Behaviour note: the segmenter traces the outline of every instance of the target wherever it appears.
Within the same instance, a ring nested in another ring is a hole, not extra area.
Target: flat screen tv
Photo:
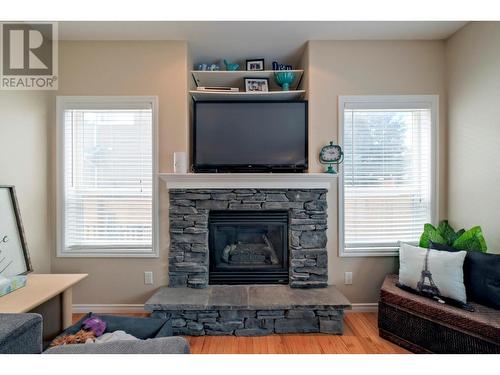
[[[308,124],[307,101],[267,102],[225,102],[203,101],[194,103],[193,146],[193,168],[195,172],[305,172],[308,167]]]

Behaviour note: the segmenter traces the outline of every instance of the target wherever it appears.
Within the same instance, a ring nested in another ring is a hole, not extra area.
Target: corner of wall
[[[186,151],[188,155],[188,166],[190,166],[192,162],[191,153],[191,138],[192,130],[193,108],[193,102],[190,95],[188,93],[189,90],[194,89],[193,77],[190,71],[194,69],[194,64],[193,55],[191,50],[191,46],[186,41],[187,48],[186,55],[187,77],[186,98],[187,96],[187,125],[186,123],[187,130],[186,135],[187,133],[186,146]]]

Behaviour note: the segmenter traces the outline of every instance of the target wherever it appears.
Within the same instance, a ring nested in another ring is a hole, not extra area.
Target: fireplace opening
[[[209,284],[288,284],[288,211],[211,211],[209,215],[209,251],[210,255],[209,278]]]

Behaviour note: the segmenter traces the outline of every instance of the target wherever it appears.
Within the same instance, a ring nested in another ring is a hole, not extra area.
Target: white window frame
[[[57,144],[56,151],[56,205],[57,257],[97,258],[101,257],[114,258],[159,258],[158,187],[157,175],[158,161],[158,96],[57,96],[56,105],[56,140]],[[65,228],[64,183],[64,169],[65,164],[64,155],[64,111],[67,107],[71,107],[80,104],[88,104],[105,109],[111,104],[115,107],[120,106],[126,107],[128,103],[146,103],[151,105],[152,111],[152,175],[152,247],[150,251],[123,248],[125,249],[111,251],[104,249],[88,249],[80,251],[66,250],[64,239]]]
[[[376,104],[383,106],[390,106],[391,104],[406,103],[424,103],[431,106],[431,210],[431,223],[435,225],[438,217],[438,158],[439,112],[439,95],[349,95],[347,96],[339,96],[338,101],[338,135],[339,143],[343,148],[344,142],[344,110],[347,103],[366,103],[371,105]],[[339,237],[339,257],[361,257],[384,256],[397,256],[399,253],[398,248],[389,247],[370,250],[354,250],[345,248],[344,237],[344,178],[343,167],[339,175],[338,212]]]

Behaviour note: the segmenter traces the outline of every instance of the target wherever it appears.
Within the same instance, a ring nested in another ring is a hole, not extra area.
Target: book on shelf
[[[199,86],[201,87],[197,87],[197,91],[201,91],[218,92],[239,92],[239,88],[229,87],[208,86]]]

